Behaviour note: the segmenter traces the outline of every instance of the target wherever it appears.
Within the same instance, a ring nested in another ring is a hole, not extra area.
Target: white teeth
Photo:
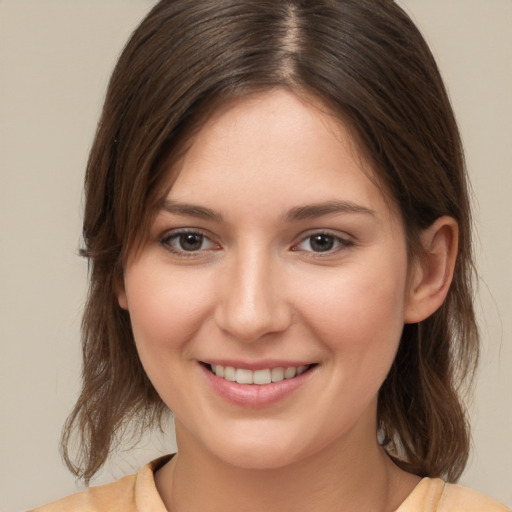
[[[304,365],[297,368],[297,376],[302,374],[307,368],[307,367],[308,366]]]
[[[272,382],[271,374],[271,370],[269,369],[264,369],[262,370],[258,370],[253,372],[253,383],[256,384],[261,385],[268,384]]]
[[[309,365],[304,365],[297,367],[288,367],[286,368],[280,367],[269,369],[264,369],[253,371],[246,369],[230,367],[224,367],[220,365],[211,365],[211,369],[214,374],[229,381],[236,382],[240,384],[250,384],[263,385],[282,381],[285,379],[290,379],[300,375],[308,369]]]
[[[224,370],[224,378],[227,380],[231,381],[235,381],[235,368],[231,367],[225,367]],[[220,365],[217,365],[217,367],[218,369]]]
[[[284,377],[285,379],[289,379],[295,377],[297,373],[297,368],[293,367],[289,367],[285,369],[284,373]]]
[[[280,367],[276,368],[271,369],[271,378],[272,382],[278,382],[284,380],[284,368]]]
[[[252,384],[253,382],[253,372],[249,370],[245,369],[236,369],[235,374],[235,381],[240,384]]]

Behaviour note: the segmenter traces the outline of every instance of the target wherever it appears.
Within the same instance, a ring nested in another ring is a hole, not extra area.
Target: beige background
[[[79,325],[86,284],[86,265],[76,254],[79,243],[83,170],[110,71],[126,38],[153,2],[149,0],[0,0],[0,473],[0,511],[20,511],[75,491],[75,482],[62,465],[57,448],[60,429],[79,388]],[[430,42],[446,80],[462,130],[475,194],[475,209],[481,279],[479,299],[484,346],[475,402],[472,408],[474,453],[462,482],[512,506],[512,203],[512,0],[402,0]],[[160,451],[172,450],[172,440],[162,436],[148,440],[142,448],[119,454],[97,481],[107,481],[134,470]]]

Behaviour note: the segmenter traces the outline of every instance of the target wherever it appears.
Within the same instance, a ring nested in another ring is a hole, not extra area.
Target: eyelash
[[[217,250],[221,247],[214,242],[203,231],[192,229],[182,229],[165,234],[158,242],[167,250],[180,257],[197,257],[197,255],[210,250]],[[326,231],[317,231],[302,237],[299,242],[295,244],[291,247],[291,251],[312,254],[316,257],[325,257],[335,254],[341,250],[353,246],[354,242],[348,238],[344,238]],[[302,249],[299,247],[303,244],[309,242],[310,248],[314,237],[325,237],[334,245],[323,251],[318,251]],[[187,236],[195,236],[200,238],[201,247],[196,250],[187,250],[183,248],[178,248],[172,244],[175,242],[180,243],[180,237]],[[202,247],[205,242],[210,246],[206,249]]]
[[[188,251],[184,248],[179,249],[173,246],[173,242],[179,242],[181,237],[186,236],[186,235],[200,237],[201,241],[201,247],[207,241],[211,247],[205,250],[218,250],[220,246],[214,242],[204,233],[199,230],[191,229],[182,229],[180,230],[165,234],[159,241],[162,246],[167,250],[180,257],[193,257],[205,251],[204,249],[192,250]]]
[[[325,231],[318,231],[311,233],[301,239],[299,243],[295,244],[292,248],[292,251],[307,253],[311,253],[316,257],[326,257],[337,253],[342,250],[350,247],[354,245],[354,241],[348,238],[341,237],[332,233]],[[330,240],[334,246],[324,251],[303,250],[299,246],[309,241],[310,248],[312,242],[315,237],[324,237],[330,239]]]

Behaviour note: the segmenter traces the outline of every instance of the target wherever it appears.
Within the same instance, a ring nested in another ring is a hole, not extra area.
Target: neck
[[[396,509],[418,483],[419,479],[402,471],[391,462],[377,442],[373,434],[370,442],[357,439],[362,433],[354,432],[310,456],[283,467],[268,469],[245,469],[226,463],[197,443],[195,439],[177,425],[178,454],[168,464],[158,471],[155,478],[158,490],[168,510],[175,512],[186,512],[197,510],[204,512],[232,512],[236,511],[253,512],[317,511],[336,512],[353,511],[390,512]]]

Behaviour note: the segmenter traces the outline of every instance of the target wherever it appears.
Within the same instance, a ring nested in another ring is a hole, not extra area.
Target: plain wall
[[[82,182],[86,160],[109,76],[117,57],[129,34],[154,2],[146,0],[0,0],[0,511],[20,511],[61,497],[78,489],[59,458],[58,447],[59,432],[79,389],[80,361],[79,330],[87,277],[86,263],[77,256],[80,238],[82,203]],[[467,152],[468,166],[475,193],[475,211],[478,260],[481,278],[477,300],[484,345],[472,414],[474,448],[471,463],[460,482],[512,505],[512,201],[512,29],[512,0],[402,0],[402,4],[418,24],[434,51],[450,92]],[[95,482],[106,482],[131,472],[162,451],[174,450],[172,436],[158,435],[146,441],[141,448],[117,455]]]

